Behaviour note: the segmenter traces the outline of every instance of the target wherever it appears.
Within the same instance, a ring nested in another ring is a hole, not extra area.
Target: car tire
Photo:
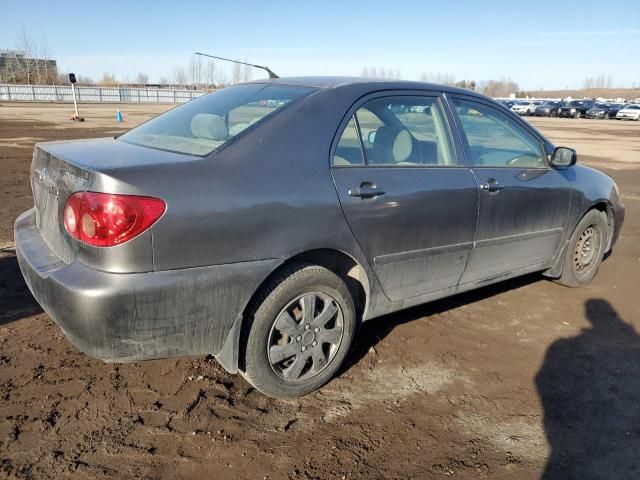
[[[580,287],[590,282],[595,276],[604,256],[608,239],[608,221],[606,213],[595,210],[590,210],[583,217],[576,227],[570,238],[566,251],[561,276],[554,281],[568,287]]]
[[[558,113],[557,115],[557,111],[552,111],[550,116],[553,117],[557,117]]]
[[[610,115],[609,113],[605,113],[603,118],[606,120],[609,120],[610,119]]]
[[[243,330],[244,363],[241,370],[244,377],[259,391],[269,396],[278,398],[303,396],[319,388],[331,379],[339,368],[347,354],[353,339],[356,325],[356,315],[353,301],[345,282],[333,272],[321,266],[305,263],[297,263],[286,267],[263,287],[247,316],[247,324]]]
[[[576,119],[580,119],[581,117],[581,113],[579,110],[575,112],[574,117]]]

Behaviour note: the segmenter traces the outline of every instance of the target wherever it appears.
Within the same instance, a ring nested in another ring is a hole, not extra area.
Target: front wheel
[[[576,119],[580,119],[581,117],[581,113],[582,112],[579,111],[575,112],[574,117]]]
[[[595,210],[590,210],[577,225],[569,241],[565,255],[562,273],[556,282],[569,287],[577,287],[587,284],[595,277],[605,252],[608,235],[608,219],[605,213]]]
[[[344,281],[334,273],[323,267],[299,262],[287,267],[263,288],[259,300],[248,317],[249,324],[243,336],[245,349],[243,376],[259,391],[273,397],[292,397],[304,395],[319,388],[332,378],[346,356],[353,338],[356,324],[355,308],[349,291]]]

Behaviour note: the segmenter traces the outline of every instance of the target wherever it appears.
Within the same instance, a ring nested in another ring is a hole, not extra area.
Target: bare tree
[[[187,75],[183,67],[181,66],[174,66],[172,70],[172,75],[173,83],[179,86],[185,86],[187,83]]]
[[[241,65],[236,63],[234,63],[232,67],[231,78],[230,84],[236,84],[240,82],[242,77]]]
[[[10,83],[43,84],[54,84],[57,80],[57,70],[56,63],[50,59],[50,54],[45,36],[39,44],[32,40],[23,26],[21,32],[16,43],[16,52],[10,52],[5,56],[2,69],[0,72],[0,81]]]
[[[251,80],[253,76],[253,67],[252,67],[248,65],[243,65],[242,74],[242,80],[243,82],[247,82]]]
[[[161,76],[159,79],[158,83],[161,85],[169,85],[169,79],[165,76]]]
[[[217,74],[217,85],[219,85],[223,86],[227,84],[227,76],[225,72],[223,71],[219,71]]]
[[[467,89],[470,90],[475,90],[476,88],[476,82],[473,80],[461,80],[454,83],[456,87]]]
[[[141,85],[145,85],[149,83],[149,77],[146,73],[142,72],[139,72],[136,77],[136,82],[134,83]]]
[[[77,75],[76,78],[77,84],[82,85],[95,85],[95,81],[90,77],[82,75]],[[68,74],[67,74],[65,83],[69,83],[68,78]]]
[[[611,75],[605,75],[603,72],[594,77],[588,77],[584,79],[583,86],[584,89],[607,89],[612,88],[613,84],[613,80]]]
[[[425,82],[435,83],[447,85],[455,85],[456,79],[453,74],[443,73],[431,73],[423,72],[419,78],[420,81]]]
[[[103,72],[102,76],[98,83],[101,86],[117,86],[118,82],[114,74],[109,72]]]
[[[374,67],[364,67],[361,72],[361,76],[367,78],[397,79],[401,77],[400,69],[395,69],[390,68],[386,69],[383,67]]]
[[[486,95],[492,97],[505,97],[510,94],[519,92],[519,85],[508,77],[498,80],[488,80],[482,81],[477,84],[477,90]]]
[[[203,64],[201,56],[193,55],[190,60],[189,65],[189,78],[192,85],[197,86],[201,86],[202,82],[204,70]]]
[[[217,71],[215,62],[211,60],[208,60],[206,65],[205,72],[205,82],[207,87],[215,87],[216,82],[218,77],[218,73]]]

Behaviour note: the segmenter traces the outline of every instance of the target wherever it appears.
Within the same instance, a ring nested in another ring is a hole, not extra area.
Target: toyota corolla
[[[347,354],[359,324],[391,312],[528,273],[539,272],[569,287],[584,285],[594,277],[605,253],[612,249],[624,221],[624,209],[616,184],[604,173],[576,164],[576,151],[554,145],[529,124],[490,99],[470,91],[426,83],[336,78],[287,78],[227,87],[172,110],[116,138],[36,144],[31,175],[35,206],[15,220],[15,238],[19,265],[34,296],[78,349],[111,363],[175,356],[213,354],[229,372],[241,372],[257,389],[271,396],[296,396],[318,389],[334,375]]]

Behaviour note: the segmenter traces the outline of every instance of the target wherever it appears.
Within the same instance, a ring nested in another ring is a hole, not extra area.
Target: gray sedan
[[[342,78],[285,78],[228,87],[167,112],[117,138],[36,144],[31,168],[35,206],[15,220],[15,237],[19,264],[33,295],[79,349],[102,360],[123,362],[172,356],[213,354],[229,372],[241,372],[257,389],[271,396],[300,396],[320,387],[334,375],[345,358],[360,323],[405,308],[539,270],[567,287],[584,285],[594,277],[605,253],[613,247],[624,221],[624,209],[616,184],[602,172],[576,164],[576,151],[555,146],[531,126],[490,99],[466,90],[423,83]]]

